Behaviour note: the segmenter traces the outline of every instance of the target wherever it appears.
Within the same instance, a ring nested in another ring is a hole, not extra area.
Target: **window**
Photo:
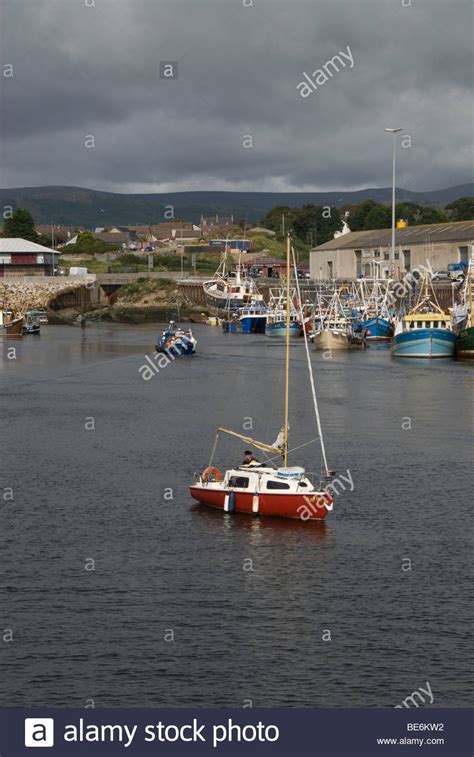
[[[290,485],[286,483],[278,481],[273,481],[271,480],[267,482],[267,490],[274,489],[280,489],[278,490],[284,489],[288,490],[290,489]]]
[[[299,486],[302,487],[306,488],[309,485],[305,482],[303,481],[299,483]]]
[[[395,251],[394,254],[394,258],[395,260],[399,260],[400,254],[399,256],[399,251]]]
[[[387,260],[385,261],[389,260],[389,252],[385,252],[384,255],[384,260]]]
[[[374,250],[374,258],[380,258],[380,249],[378,248]]]
[[[403,250],[404,264],[405,272],[409,272],[411,269],[411,250]]]
[[[248,488],[249,484],[249,478],[240,476],[234,476],[229,479],[229,488]]]

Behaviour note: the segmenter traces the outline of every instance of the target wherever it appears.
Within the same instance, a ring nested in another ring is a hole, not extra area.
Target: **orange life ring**
[[[222,481],[222,475],[219,469],[211,466],[205,469],[202,475],[202,479],[204,483],[216,481]]]

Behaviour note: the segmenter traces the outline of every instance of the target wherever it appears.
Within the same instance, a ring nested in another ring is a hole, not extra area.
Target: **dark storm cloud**
[[[412,147],[399,150],[399,184],[414,189],[438,188],[472,180],[471,39],[472,9],[470,0],[410,0],[340,0],[253,0],[253,7],[244,7],[246,0],[3,0],[2,65],[13,64],[14,78],[2,77],[3,186],[70,184],[120,191],[207,189],[251,189],[256,190],[353,188],[390,184],[390,137],[383,132],[384,126],[403,126],[403,134],[410,135]],[[305,99],[296,90],[304,72],[311,74],[349,45],[355,66],[342,69]],[[159,79],[160,61],[178,61],[177,81]],[[85,148],[86,135],[94,136],[95,149]],[[243,148],[244,135],[252,136],[253,148]]]

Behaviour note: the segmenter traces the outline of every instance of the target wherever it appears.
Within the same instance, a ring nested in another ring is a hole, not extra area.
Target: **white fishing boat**
[[[228,318],[239,309],[258,302],[263,303],[263,296],[259,293],[255,282],[244,270],[239,259],[235,271],[228,271],[228,254],[227,249],[223,253],[221,261],[212,279],[204,282],[203,286],[207,306],[212,315]]]
[[[315,322],[313,342],[315,350],[344,350],[356,348],[362,348],[366,345],[363,336],[354,333],[353,328],[353,320],[346,314],[338,291],[335,291],[329,301],[324,311],[315,316]]]

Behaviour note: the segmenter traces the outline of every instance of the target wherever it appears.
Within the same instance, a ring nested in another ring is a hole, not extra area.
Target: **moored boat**
[[[474,360],[474,326],[470,326],[457,333],[457,336],[455,346],[455,355],[457,359]]]
[[[267,336],[285,339],[288,333],[289,338],[299,337],[302,333],[302,324],[303,320],[301,316],[298,312],[295,305],[296,293],[294,289],[290,290],[286,284],[280,290],[270,290],[270,297],[266,316],[265,333]]]
[[[243,271],[239,261],[236,271],[228,272],[227,267],[227,250],[223,254],[221,262],[212,279],[204,282],[203,287],[209,312],[213,315],[229,319],[232,314],[241,308],[256,302],[257,300],[263,303],[263,297],[258,291],[254,280]]]
[[[23,327],[24,319],[23,315],[15,315],[11,310],[0,307],[0,328],[4,335],[8,337],[22,337],[23,333]]]
[[[40,322],[39,318],[34,311],[26,311],[24,318],[24,322],[22,328],[23,334],[40,334]]]
[[[243,307],[238,311],[238,315],[241,331],[245,334],[261,334],[265,333],[266,321],[268,310],[267,306],[263,302],[257,301],[253,301],[247,306]]]
[[[434,292],[430,295],[428,289],[428,280],[425,275],[417,303],[413,309],[400,317],[396,325],[391,348],[393,357],[407,358],[430,359],[448,358],[453,357],[456,339],[449,317],[438,305]]]
[[[354,332],[362,334],[367,342],[372,342],[389,341],[393,338],[394,328],[392,316],[389,310],[389,282],[376,277],[370,290],[369,291],[366,284],[363,279],[358,282],[360,302],[361,302],[360,309],[354,324]]]
[[[453,329],[456,334],[455,351],[455,358],[462,360],[474,360],[474,307],[472,287],[472,279],[474,272],[474,258],[471,258],[460,293],[460,301],[453,307],[452,316]]]
[[[394,331],[394,327],[392,322],[387,317],[375,316],[364,319],[359,322],[360,329],[365,338],[368,342],[389,341],[392,339]]]
[[[344,308],[341,302],[339,292],[335,291],[324,309],[320,309],[319,313],[315,313],[313,342],[315,350],[343,350],[357,348],[364,348],[366,345],[363,333],[354,333],[352,319],[344,312]]]

